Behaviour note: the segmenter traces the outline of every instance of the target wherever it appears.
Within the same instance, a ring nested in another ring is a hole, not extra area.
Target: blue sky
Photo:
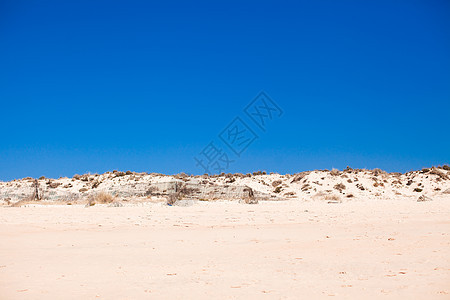
[[[260,171],[293,173],[305,170],[330,168],[380,168],[390,171],[406,171],[450,162],[449,114],[450,100],[450,1],[162,1],[0,1],[0,123],[2,137],[0,141],[0,180],[40,176],[55,177],[92,172],[100,173],[116,169],[172,174],[182,172],[197,174],[205,173],[193,159],[213,140],[224,153],[230,152],[217,136],[238,115],[259,136],[224,172],[244,172]],[[283,115],[270,121],[264,133],[242,111],[261,91],[265,91],[283,111]]]

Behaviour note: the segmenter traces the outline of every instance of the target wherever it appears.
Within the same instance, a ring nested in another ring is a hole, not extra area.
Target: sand
[[[0,299],[265,299],[450,299],[450,203],[448,199],[421,202],[406,199],[359,201],[331,204],[321,201],[261,201],[256,206],[227,201],[207,202],[199,201],[185,207],[175,206],[171,207],[158,203],[119,207],[95,206],[87,208],[83,206],[56,206],[0,207]]]

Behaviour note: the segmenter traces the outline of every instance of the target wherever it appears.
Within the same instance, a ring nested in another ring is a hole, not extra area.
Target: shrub
[[[433,167],[429,173],[429,174],[433,174],[438,176],[442,179],[447,180],[448,178],[448,176],[441,171],[436,168]]]
[[[347,166],[345,170],[344,168],[344,172],[350,173],[354,170],[349,166]]]
[[[226,182],[227,183],[232,183],[236,181],[237,180],[233,177],[229,178]]]
[[[421,192],[424,190],[420,188],[416,188],[415,187],[414,192]]]
[[[281,184],[283,182],[280,180],[276,180],[272,182],[272,186],[275,187]]]
[[[306,191],[310,189],[312,187],[308,184],[304,184],[301,189],[302,191]]]
[[[324,200],[337,201],[341,201],[340,197],[337,195],[331,194],[333,195],[326,195],[324,198]]]
[[[443,165],[442,168],[443,169],[447,171],[450,171],[450,166],[448,165]]]
[[[116,197],[108,193],[104,192],[99,192],[101,193],[96,194],[94,198],[94,202],[97,203],[103,204],[108,203],[112,203],[116,198]]]
[[[174,203],[178,200],[178,196],[177,193],[172,193],[167,196],[167,204],[171,206],[171,205],[176,204]]]
[[[243,190],[243,197],[244,203],[249,204],[258,204],[258,200],[255,198],[254,193],[251,187],[245,186],[245,187]]]
[[[145,193],[145,196],[149,196],[153,195],[153,193],[157,191],[157,188],[154,186],[150,186]]]
[[[340,175],[340,171],[337,169],[333,168],[330,172],[330,173],[332,176],[336,176]]]
[[[337,183],[334,187],[334,189],[338,190],[338,191],[342,192],[342,189],[343,191],[346,187],[344,184],[340,183],[338,185]]]
[[[259,175],[264,175],[268,174],[264,171],[256,171],[258,172],[253,172],[253,175],[256,175],[254,176]]]
[[[303,172],[296,174],[292,180],[291,183],[296,182],[301,180],[309,174],[311,172]]]
[[[63,183],[55,182],[49,182],[51,181],[47,182],[48,186],[51,188],[56,188]]]
[[[92,184],[92,187],[93,189],[98,187],[99,186],[101,182],[100,182],[96,180],[96,182],[95,180]]]
[[[280,193],[282,189],[282,187],[281,186],[277,186],[274,191],[274,193]]]
[[[372,170],[372,174],[375,176],[377,176],[387,174],[386,172],[378,168],[376,168]]]
[[[74,179],[79,180],[81,177],[81,175],[77,174],[76,173],[73,177]]]

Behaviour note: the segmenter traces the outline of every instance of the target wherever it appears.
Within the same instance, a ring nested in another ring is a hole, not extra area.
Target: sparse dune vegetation
[[[197,176],[180,173],[176,175],[166,175],[154,173],[142,173],[115,171],[102,174],[91,174],[75,175],[71,178],[45,179],[36,180],[30,177],[10,182],[0,182],[0,205],[13,205],[17,202],[24,203],[35,197],[37,184],[40,200],[47,205],[53,203],[57,204],[67,202],[74,204],[89,200],[93,203],[101,204],[115,202],[122,202],[133,203],[150,201],[155,202],[165,202],[171,205],[180,200],[242,200],[245,194],[244,190],[246,186],[253,188],[256,200],[273,200],[277,201],[290,199],[307,200],[313,200],[315,194],[322,192],[329,194],[333,190],[342,194],[344,199],[365,200],[382,198],[389,199],[395,199],[401,197],[414,197],[419,193],[432,198],[438,198],[448,194],[443,192],[450,188],[450,171],[443,167],[433,167],[405,173],[388,173],[379,169],[370,170],[347,168],[342,171],[335,169],[330,171],[324,170],[306,171],[292,175],[268,174],[264,171],[258,171],[248,175],[225,173],[218,175],[205,175]]]

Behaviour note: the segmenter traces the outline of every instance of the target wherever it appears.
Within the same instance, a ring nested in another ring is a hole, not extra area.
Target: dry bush
[[[50,188],[56,188],[63,183],[49,181],[48,180],[47,184],[49,187]]]
[[[343,170],[343,172],[347,173],[351,173],[353,170],[351,167],[347,166],[346,169]]]
[[[341,202],[341,199],[339,195],[331,194],[327,195],[325,195],[323,199],[325,200],[332,201],[336,201]]]
[[[274,193],[280,193],[282,189],[282,187],[281,186],[277,186],[274,191]]]
[[[179,197],[181,198],[185,196],[190,196],[195,193],[199,193],[200,191],[200,189],[198,188],[190,188],[185,186],[187,185],[182,185],[180,189],[179,190]]]
[[[180,173],[173,176],[173,177],[177,179],[181,179],[189,177],[189,175],[184,172],[182,172]]]
[[[371,172],[374,176],[385,175],[388,173],[378,168],[376,168],[371,171]]]
[[[82,188],[78,191],[82,193],[88,191],[88,189],[86,188]]]
[[[443,165],[442,168],[443,169],[447,171],[450,171],[450,166],[448,165]]]
[[[438,169],[434,167],[433,167],[429,173],[429,174],[433,174],[438,176],[442,179],[444,180],[448,180],[449,179],[448,176]]]
[[[253,175],[256,175],[254,176],[259,175],[266,175],[267,174],[266,171],[256,171],[258,172],[253,172]]]
[[[93,199],[95,203],[103,204],[107,203],[111,203],[115,201],[116,199],[116,197],[108,193],[104,192],[99,192],[101,193],[96,194]]]
[[[431,199],[431,198],[424,195],[422,195],[418,198],[417,202],[431,201],[434,199]]]
[[[272,186],[275,187],[281,184],[283,182],[280,180],[276,180],[272,182]]]
[[[334,187],[334,189],[339,190],[337,191],[342,192],[342,190],[346,189],[346,186],[342,183],[338,183],[340,184],[336,184]]]
[[[243,199],[244,203],[249,204],[258,204],[258,200],[255,198],[254,193],[251,187],[245,186],[245,187],[243,190],[244,195]]]
[[[102,182],[100,182],[96,180],[93,182],[92,183],[92,189],[97,188],[100,184]]]
[[[306,191],[312,188],[311,187],[309,184],[304,184],[301,189],[302,191]]]
[[[291,181],[291,183],[296,182],[301,180],[309,174],[311,172],[305,171],[307,172],[302,172],[294,175],[294,177]]]
[[[80,179],[81,181],[88,182],[90,180],[90,176],[87,174],[85,174],[81,176]]]
[[[237,180],[233,177],[229,178],[228,178],[226,182],[227,183],[232,183],[236,181]]]
[[[145,193],[145,196],[150,196],[154,194],[158,189],[158,188],[154,186],[150,186]]]
[[[170,206],[175,204],[175,203],[178,199],[178,194],[176,193],[172,193],[167,196],[167,204],[170,205]]]
[[[332,176],[336,176],[340,175],[340,171],[337,169],[333,168],[330,172],[330,173]]]

